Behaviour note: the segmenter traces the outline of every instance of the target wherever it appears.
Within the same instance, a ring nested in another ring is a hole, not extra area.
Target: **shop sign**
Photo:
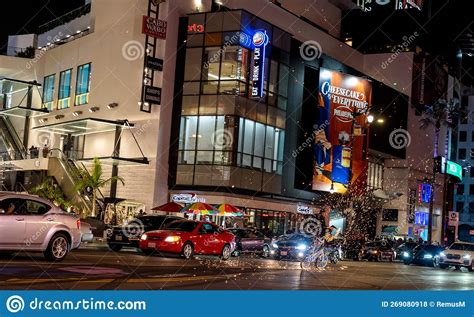
[[[302,214],[313,214],[313,209],[311,207],[304,205],[297,205],[297,213]]]
[[[252,74],[251,73],[252,79],[251,96],[254,98],[258,98],[262,97],[263,93],[264,76],[265,60],[265,50],[269,40],[268,36],[264,30],[260,30],[254,33],[252,38],[252,42],[254,46],[254,52]]]
[[[417,196],[416,189],[410,189],[409,192],[409,198],[407,212],[407,222],[410,223],[414,223],[415,218],[415,214],[416,196]]]
[[[206,201],[205,198],[199,197],[197,197],[197,195],[193,193],[183,193],[179,194],[174,194],[171,196],[171,200],[174,202],[179,203],[191,204],[192,203],[200,202],[204,203]]]
[[[162,71],[163,69],[163,60],[161,59],[149,56],[146,56],[145,63],[146,67],[150,69],[158,71]]]
[[[416,212],[415,215],[415,222],[414,222],[416,225],[427,226],[429,221],[429,214],[425,212]]]
[[[451,226],[458,226],[459,220],[459,213],[454,211],[450,211],[449,214],[448,225]]]
[[[470,230],[469,233],[470,235],[474,235],[474,230]]]
[[[147,16],[143,16],[142,25],[142,33],[155,38],[160,39],[166,39],[167,22],[162,20]]]
[[[395,8],[396,10],[413,9],[417,9],[420,11],[422,10],[423,4],[423,0],[395,0]]]
[[[155,104],[160,105],[161,103],[161,88],[152,86],[145,86],[145,90],[144,97],[145,102],[147,102],[151,104]]]
[[[462,181],[462,166],[454,162],[447,160],[446,165],[446,173],[450,175],[452,175],[456,177],[461,181]]]
[[[431,198],[431,184],[419,184],[418,189],[418,199],[420,203],[429,203]]]
[[[203,33],[204,31],[204,25],[202,24],[198,24],[195,23],[188,25],[188,33]]]

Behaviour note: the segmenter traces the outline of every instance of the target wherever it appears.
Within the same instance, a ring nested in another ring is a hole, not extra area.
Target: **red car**
[[[219,227],[212,223],[208,222],[185,220],[177,220],[170,223],[162,230],[151,231],[144,233],[141,237],[139,245],[140,249],[146,254],[151,254],[157,251],[164,253],[168,253],[179,254],[186,259],[192,258],[194,254],[218,255],[224,260],[228,259],[231,255],[235,248],[235,236],[229,232]]]

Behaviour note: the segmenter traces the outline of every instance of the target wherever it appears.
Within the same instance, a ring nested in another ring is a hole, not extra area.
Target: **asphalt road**
[[[287,290],[299,289],[310,290],[350,290],[354,289],[373,290],[387,289],[416,290],[474,290],[474,273],[415,266],[406,266],[400,263],[384,263],[343,261],[335,265],[330,265],[324,270],[302,271],[299,266],[299,262],[270,260],[247,256],[224,261],[211,257],[202,257],[188,261],[178,258],[154,256],[148,257],[131,250],[114,252],[103,249],[84,249],[74,251],[62,263],[52,263],[45,260],[41,254],[31,254],[21,253],[8,257],[0,257],[0,290],[14,289],[93,290],[129,289],[134,290],[163,289],[188,289],[201,290],[205,289],[262,290],[282,289]]]

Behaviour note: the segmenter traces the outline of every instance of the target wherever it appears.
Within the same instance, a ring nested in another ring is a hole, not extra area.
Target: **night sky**
[[[78,7],[82,6],[85,2],[84,0],[19,0],[9,1],[2,1],[2,13],[8,14],[9,19],[2,22],[2,26],[0,29],[0,52],[5,53],[7,48],[8,35],[35,33],[39,25],[46,23]]]
[[[353,10],[349,13],[345,12],[342,24],[344,29],[349,29],[354,33],[350,36],[361,38],[366,46],[373,42],[392,40],[397,41],[404,35],[410,34],[415,31],[420,31],[422,35],[417,39],[417,43],[436,55],[439,54],[445,56],[452,66],[456,64],[456,51],[460,44],[467,53],[469,49],[473,56],[463,58],[464,67],[471,74],[474,57],[474,42],[460,43],[460,34],[467,33],[473,34],[474,24],[472,10],[472,0],[426,0],[425,10],[421,12],[414,10],[402,10],[395,12],[390,6],[385,6],[370,13],[365,13],[360,10]],[[18,0],[14,1],[2,1],[2,11],[7,12],[12,19],[2,25],[0,32],[0,53],[6,52],[8,35],[33,33],[37,31],[38,26],[66,13],[84,4],[84,0]],[[428,5],[431,1],[431,10],[427,10]],[[364,47],[355,47],[364,52]],[[345,28],[344,25],[350,25]]]

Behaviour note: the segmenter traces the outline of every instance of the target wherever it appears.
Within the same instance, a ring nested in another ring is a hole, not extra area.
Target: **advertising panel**
[[[324,191],[332,191],[340,193],[346,192],[349,185],[355,188],[365,188],[366,181],[367,163],[365,156],[367,145],[366,134],[368,126],[366,119],[371,102],[371,94],[372,88],[369,80],[330,70],[321,68],[319,81],[318,108],[317,126],[320,128],[314,132],[314,155],[313,190]]]

